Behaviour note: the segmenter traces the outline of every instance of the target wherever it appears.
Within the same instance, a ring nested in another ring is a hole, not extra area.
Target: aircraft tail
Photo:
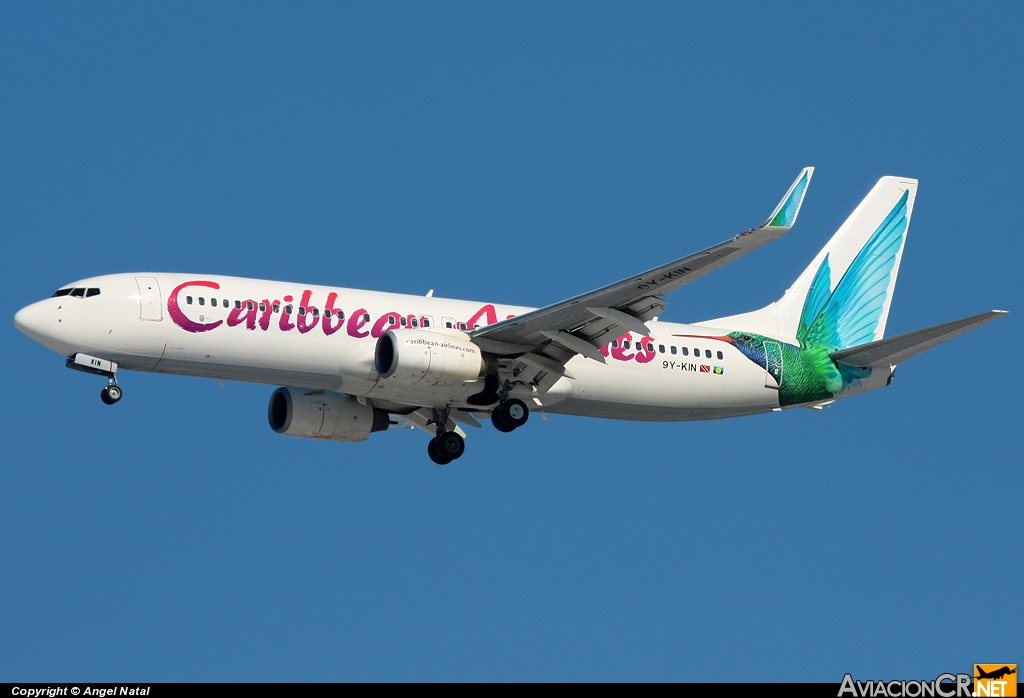
[[[868,194],[794,283],[778,301],[758,311],[698,324],[717,327],[742,328],[772,336],[822,344],[837,351],[879,340],[883,337],[896,279],[913,208],[918,181],[910,178],[888,176],[880,179]]]

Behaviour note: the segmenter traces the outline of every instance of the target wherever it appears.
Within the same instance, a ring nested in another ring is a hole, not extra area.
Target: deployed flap
[[[869,367],[895,365],[946,341],[1004,315],[1007,311],[993,310],[988,312],[938,325],[909,333],[832,353],[830,357],[836,362],[856,367]]]
[[[814,169],[809,167],[802,170],[768,220],[759,227],[743,232],[730,240],[700,252],[596,290],[486,327],[471,333],[472,338],[486,348],[488,339],[493,347],[514,345],[523,349],[510,355],[554,345],[546,354],[563,363],[577,353],[592,354],[581,350],[580,341],[599,348],[625,332],[637,329],[637,325],[658,316],[666,304],[660,297],[749,253],[770,241],[777,239],[793,226],[802,204]]]

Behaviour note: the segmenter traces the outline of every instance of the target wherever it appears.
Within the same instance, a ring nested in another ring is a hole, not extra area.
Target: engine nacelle
[[[397,381],[405,385],[416,385],[424,387],[456,385],[475,381],[487,372],[487,363],[480,348],[474,344],[462,333],[415,329],[390,330],[381,335],[376,344],[374,360],[376,370],[382,378]]]
[[[271,396],[268,408],[268,418],[271,428],[278,433],[301,437],[353,442],[367,439],[371,432],[387,430],[389,423],[389,414],[385,411],[361,404],[354,398],[332,391],[314,391],[298,388],[281,387],[277,389]]]

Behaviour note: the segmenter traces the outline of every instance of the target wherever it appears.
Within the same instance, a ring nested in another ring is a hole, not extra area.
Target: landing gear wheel
[[[463,438],[456,432],[446,432],[436,437],[435,451],[450,461],[457,459],[462,456],[465,450],[465,444]]]
[[[444,454],[440,453],[437,449],[438,438],[436,437],[430,440],[427,449],[430,459],[435,463],[439,465],[446,465],[451,462],[452,458],[447,458]]]
[[[119,386],[115,385],[110,385],[102,389],[101,394],[101,400],[108,405],[112,405],[119,401],[122,396],[122,392]]]
[[[502,421],[513,429],[523,426],[527,421],[529,416],[529,412],[528,408],[524,402],[518,399],[513,398],[503,403],[500,407]]]
[[[515,427],[509,425],[504,421],[502,408],[498,405],[491,413],[491,419],[492,423],[497,430],[501,432],[508,433],[514,430]]]

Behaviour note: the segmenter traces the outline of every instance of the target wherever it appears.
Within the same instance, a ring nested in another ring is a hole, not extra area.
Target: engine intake
[[[488,363],[479,347],[472,343],[463,333],[413,329],[388,331],[381,335],[376,344],[374,359],[375,368],[381,377],[410,385],[417,385],[426,387],[455,385],[475,381],[488,372]]]
[[[300,437],[352,442],[366,440],[371,432],[386,430],[390,424],[389,415],[386,411],[361,404],[354,398],[332,391],[312,391],[296,388],[283,387],[273,391],[268,406],[268,420],[271,427],[277,433]]]

